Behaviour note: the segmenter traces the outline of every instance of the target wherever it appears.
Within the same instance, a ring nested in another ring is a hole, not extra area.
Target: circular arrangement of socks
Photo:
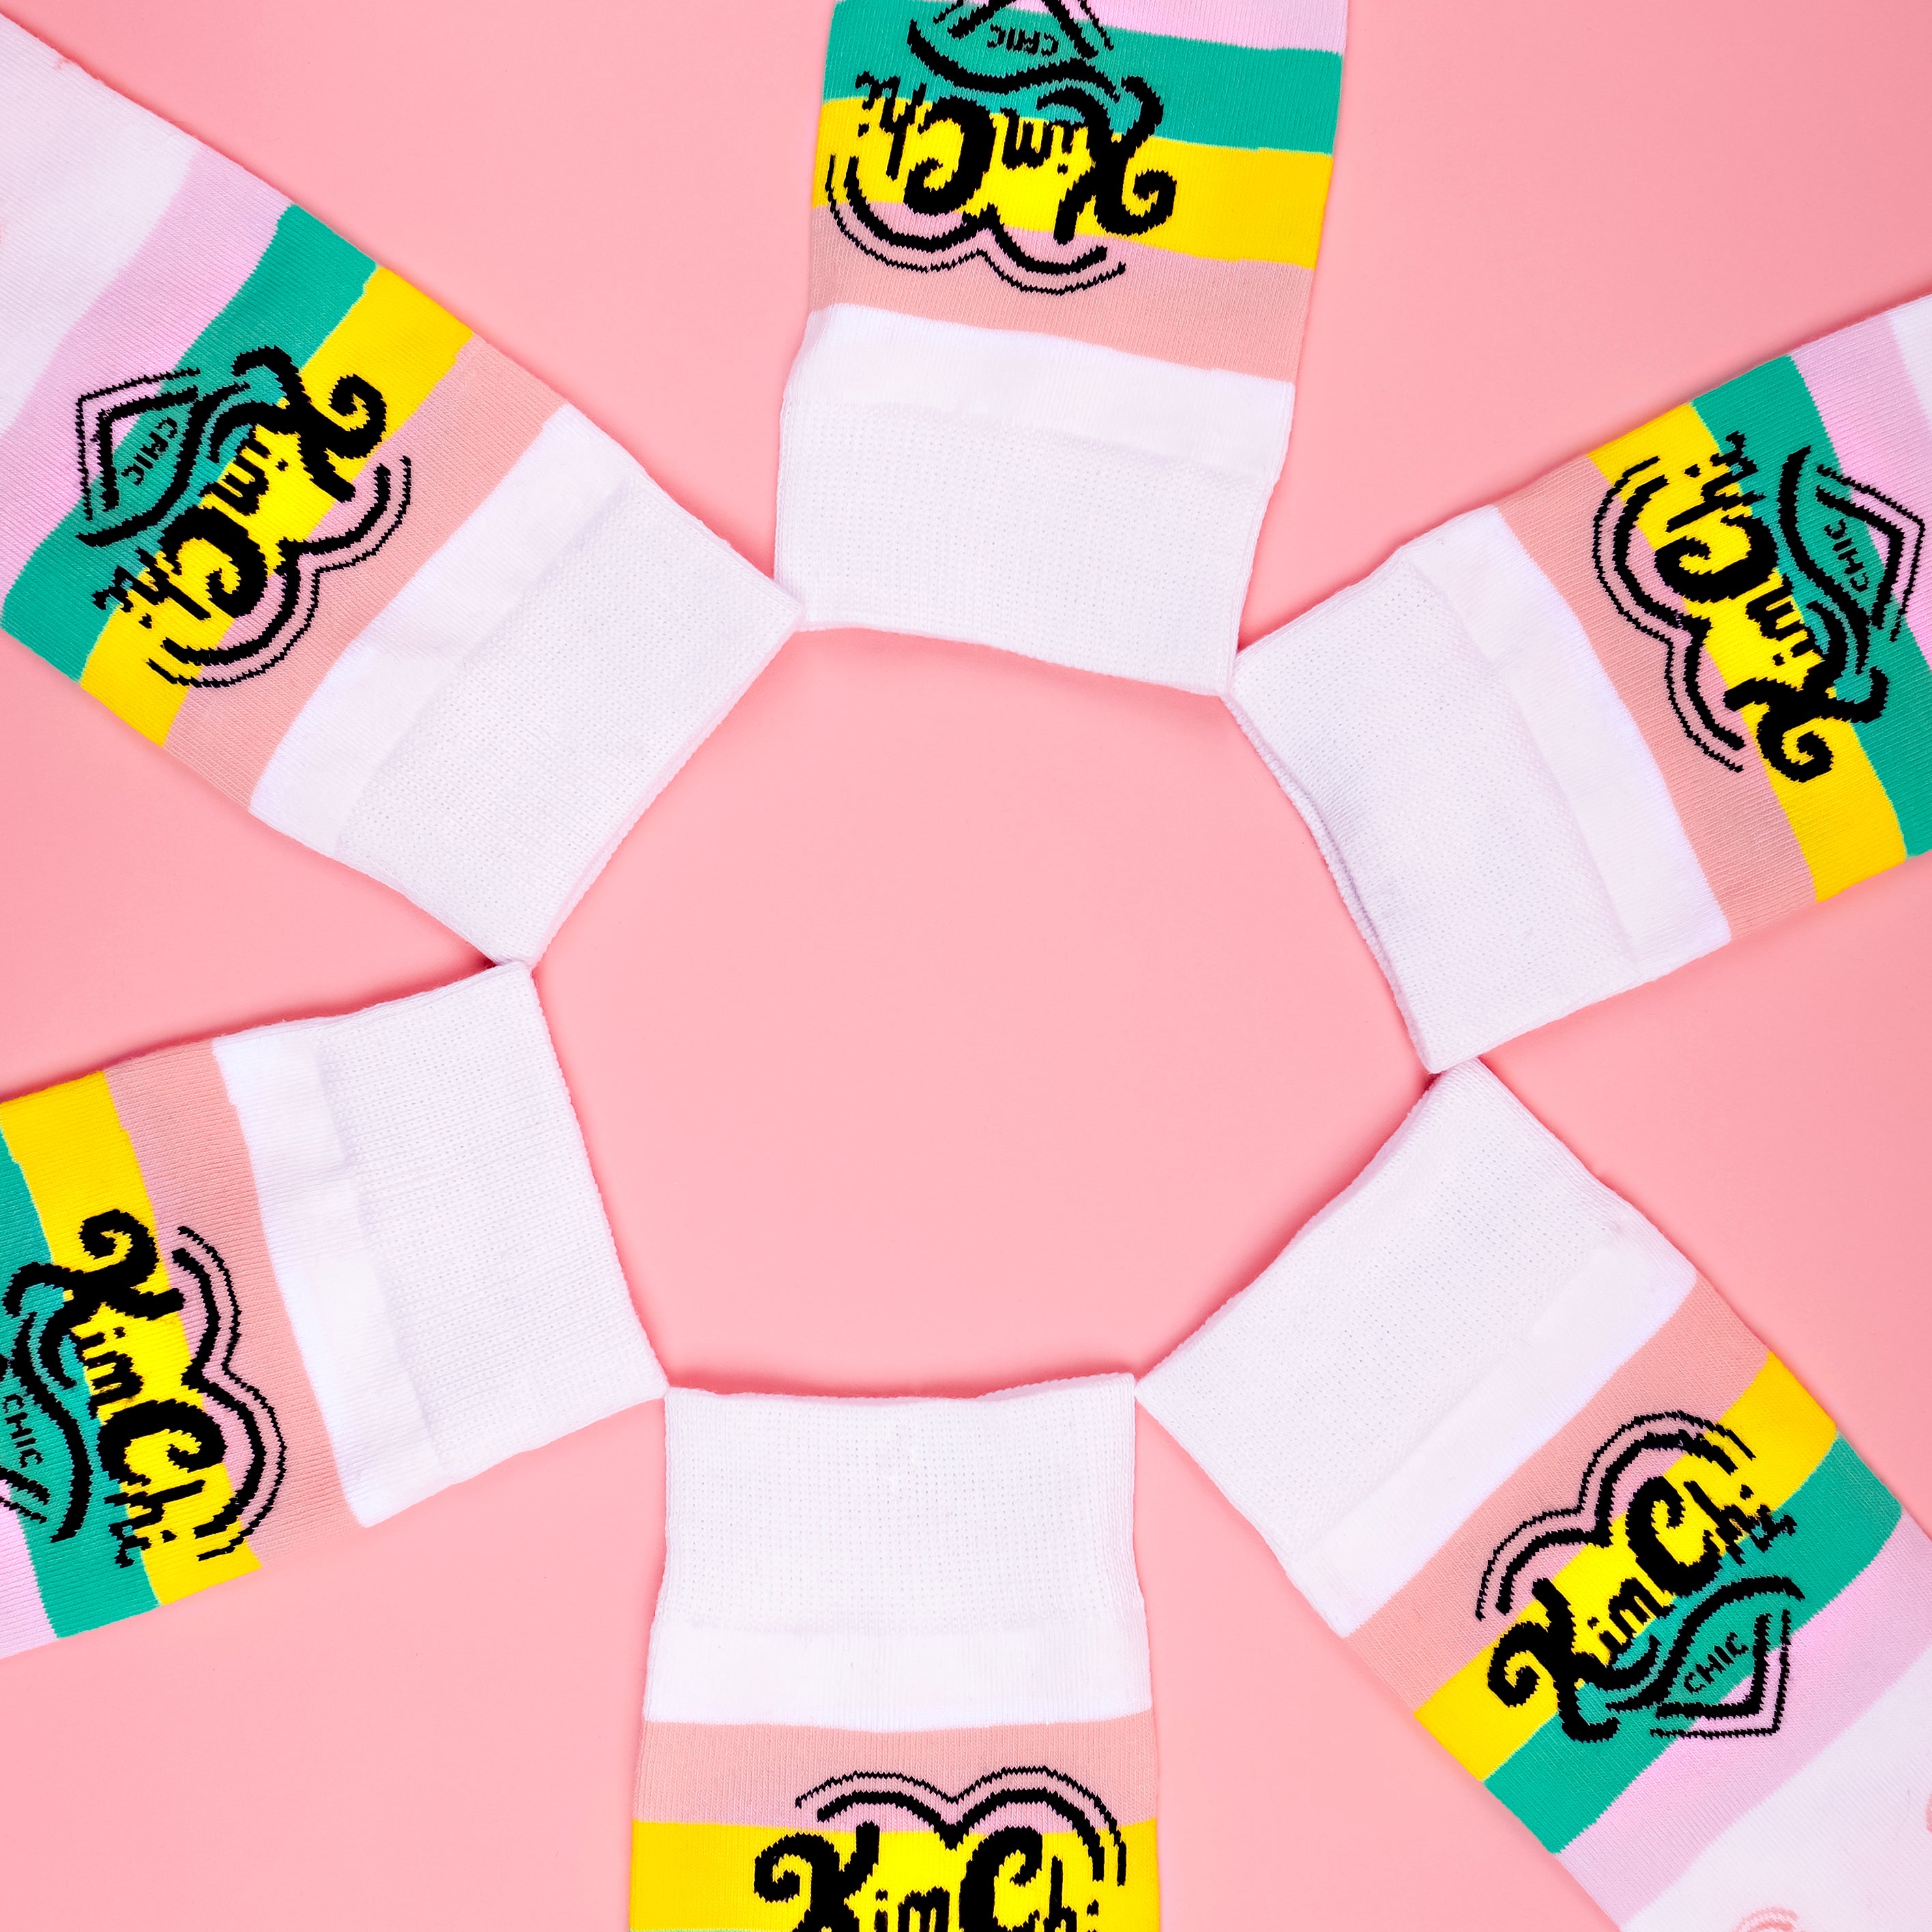
[[[1920,568],[1932,487],[1932,299],[1894,309],[1764,364],[1400,550],[1371,576],[1236,656],[1258,526],[1282,463],[1340,96],[1343,0],[838,0],[812,200],[812,314],[784,400],[775,584],[673,502],[612,440],[443,310],[259,180],[0,22],[0,626],[261,820],[403,892],[499,963],[468,980],[350,1016],[263,1028],[129,1060],[0,1107],[0,1657],[193,1596],[641,1401],[668,1401],[667,1568],[652,1632],[634,1824],[633,1932],[1125,1932],[1159,1922],[1152,1688],[1131,1533],[1136,1399],[1196,1458],[1325,1622],[1622,1925],[1637,1932],[1923,1932],[1932,1886],[1932,1547],[1833,1421],[1665,1238],[1534,1120],[1474,1058],[1932,847],[1932,574]],[[942,1401],[668,1393],[632,1306],[529,968],[640,814],[801,622],[944,636],[1222,698],[1306,822],[1436,1082],[1375,1161],[1246,1289],[1156,1369]]]

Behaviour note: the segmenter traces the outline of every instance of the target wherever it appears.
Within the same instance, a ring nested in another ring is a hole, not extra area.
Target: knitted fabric
[[[514,966],[350,1016],[273,1026],[137,1058],[0,1106],[0,1656],[119,1619],[244,1574],[320,1536],[382,1519],[505,1458],[662,1392],[663,1379],[632,1312],[572,1109],[527,972]]]
[[[816,625],[850,623],[984,642],[1061,663],[1212,692],[1224,690],[1260,519],[1286,453],[1296,364],[1329,178],[1340,89],[1344,0],[1013,0],[1005,5],[919,0],[838,0],[831,26],[814,188],[812,318],[785,395],[778,511],[777,572]]]
[[[88,77],[0,18],[0,626],[267,823],[402,890],[495,958],[534,958],[633,821],[761,668],[795,622],[792,602],[665,496],[618,445],[439,307],[253,176]]]
[[[640,1932],[788,1932],[798,1925],[920,1932],[1030,1924],[1036,1932],[1138,1932],[1157,1924],[1153,1724],[1144,1610],[1132,1563],[1132,1384],[1120,1376],[1046,1385],[973,1400],[826,1400],[673,1392],[668,1398],[667,1564],[651,1641],[638,1789],[631,1924]]]
[[[1228,701],[1314,830],[1360,927],[1389,976],[1423,1060],[1435,1070],[1648,979],[1932,847],[1932,571],[1921,567],[1924,518],[1932,512],[1932,298],[1885,313],[1763,364],[1489,506],[1407,544],[1376,573],[1243,654]]]
[[[1478,1064],[1440,1078],[1375,1162],[1266,1271],[1141,1383],[1140,1397],[1262,1533],[1293,1581],[1451,1754],[1500,1798],[1618,1923],[1635,1932],[1724,1932],[1777,1911],[1840,1932],[1907,1932],[1932,1896],[1932,1546],[1814,1400],[1653,1227],[1592,1176]]]

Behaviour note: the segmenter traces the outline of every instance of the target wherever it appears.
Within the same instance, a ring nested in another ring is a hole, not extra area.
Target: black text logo
[[[1765,764],[1788,780],[1814,781],[1833,768],[1832,746],[1814,727],[1823,720],[1870,722],[1884,713],[1888,690],[1882,647],[1898,638],[1918,569],[1924,526],[1916,513],[1820,460],[1809,445],[1762,463],[1734,431],[1704,460],[1676,470],[1655,456],[1629,466],[1602,499],[1594,522],[1594,555],[1598,577],[1624,617],[1664,645],[1665,682],[1677,719],[1694,745],[1719,764],[1742,771],[1750,730]]]
[[[953,1792],[904,1774],[856,1773],[832,1779],[800,1796],[796,1805],[824,1830],[789,1832],[758,1852],[752,1876],[755,1897],[768,1904],[798,1903],[801,1912],[791,1932],[1010,1932],[1023,1925],[1038,1932],[1080,1932],[1107,1924],[1103,1904],[1128,1886],[1128,1845],[1112,1812],[1091,1790],[1044,1766],[1004,1768]],[[851,1850],[843,1854],[833,1833],[854,1834]],[[950,1857],[935,1862],[931,1853],[934,1839]]]
[[[153,636],[150,668],[172,682],[218,688],[260,674],[285,657],[313,621],[323,577],[371,556],[394,533],[409,508],[410,461],[371,464],[351,483],[338,464],[363,459],[382,441],[388,415],[382,394],[362,376],[347,374],[334,382],[324,408],[308,394],[300,370],[282,350],[266,346],[241,353],[218,380],[190,367],[132,379],[79,398],[75,422],[83,525],[78,541],[113,562],[111,578],[92,594],[98,608],[131,612]],[[314,534],[323,517],[340,506],[327,536]]]
[[[930,272],[979,259],[1010,284],[1032,292],[1066,293],[1118,278],[1126,266],[1102,236],[1141,236],[1170,219],[1180,190],[1172,173],[1136,162],[1163,118],[1162,100],[1145,78],[1107,72],[1114,44],[1088,8],[1047,0],[1044,14],[956,0],[930,16],[909,21],[902,62],[886,73],[860,72],[851,83],[863,98],[848,147],[835,142],[823,183],[833,217],[846,236],[865,252],[896,266]],[[1101,236],[1076,232],[1084,214]]]
[[[1600,1446],[1586,1469],[1574,1506],[1546,1510],[1519,1525],[1492,1552],[1480,1582],[1476,1617],[1516,1618],[1494,1648],[1486,1676],[1489,1689],[1506,1706],[1526,1705],[1546,1683],[1554,1691],[1563,1732],[1576,1742],[1606,1742],[1634,1721],[1659,1736],[1756,1735],[1777,1730],[1784,1711],[1793,1606],[1804,1599],[1798,1584],[1746,1559],[1770,1552],[1798,1526],[1754,1497],[1751,1449],[1724,1425],[1688,1414],[1666,1412],[1634,1418]],[[1588,1564],[1572,1561],[1595,1550],[1606,1556]]]
[[[80,1246],[100,1265],[82,1269],[34,1262],[16,1270],[0,1298],[0,1336],[8,1336],[0,1382],[0,1504],[41,1526],[49,1542],[69,1541],[104,1512],[121,1567],[133,1567],[157,1542],[183,1542],[206,1562],[233,1552],[268,1513],[283,1478],[286,1452],[272,1407],[233,1367],[241,1318],[232,1280],[219,1252],[187,1226],[169,1257],[176,1275],[164,1272],[153,1232],[134,1214],[109,1209],[80,1223]],[[175,1362],[179,1344],[154,1347],[154,1330],[162,1322],[184,1328],[194,1340],[186,1364],[155,1372],[155,1361]]]

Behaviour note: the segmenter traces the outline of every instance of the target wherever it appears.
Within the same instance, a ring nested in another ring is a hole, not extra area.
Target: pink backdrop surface
[[[798,638],[648,814],[550,951],[539,977],[641,1313],[673,1378],[716,1388],[968,1393],[1053,1375],[1149,1366],[1252,1274],[1374,1151],[1423,1084],[1388,995],[1293,812],[1218,704],[946,644],[848,632]],[[1375,565],[1394,544],[1769,353],[1932,286],[1932,11],[1922,2],[1357,0],[1328,225],[1286,478],[1264,530],[1245,631],[1256,637]],[[0,1925],[62,1932],[620,1928],[646,1629],[662,1556],[662,1417],[654,1405],[513,1463],[314,1558],[0,1667]],[[450,306],[619,436],[674,495],[769,568],[780,390],[804,320],[807,198],[828,1],[4,0],[7,11],[122,88],[243,161]],[[1920,1519],[1932,1522],[1926,1232],[1932,1160],[1932,866],[1916,866],[1494,1055],[1501,1076],[1688,1253],[1805,1378]],[[1161,1853],[1168,1926],[1586,1932],[1594,1909],[1330,1639],[1245,1525],[1158,1428],[1143,1423],[1138,1525],[1162,1744]],[[403,900],[250,822],[35,659],[0,652],[0,1092],[17,1092],[155,1045],[429,987],[481,962]]]

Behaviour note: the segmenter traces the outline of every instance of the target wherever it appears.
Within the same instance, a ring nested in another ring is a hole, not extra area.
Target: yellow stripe
[[[1735,1479],[1727,1479],[1698,1459],[1682,1458],[1667,1473],[1672,1478],[1694,1477],[1720,1503],[1735,1501],[1737,1482],[1748,1483],[1753,1492],[1748,1506],[1781,1507],[1815,1470],[1837,1438],[1836,1426],[1781,1364],[1772,1358],[1723,1420],[1756,1454]],[[1540,1675],[1534,1697],[1520,1707],[1505,1706],[1487,1687],[1492,1642],[1430,1697],[1416,1713],[1422,1723],[1477,1778],[1486,1779],[1558,1714],[1556,1696],[1546,1676]],[[1588,1617],[1604,1617],[1609,1598],[1636,1570],[1620,1519],[1610,1548],[1586,1547],[1564,1568],[1555,1580],[1577,1613],[1580,1642]],[[1676,1538],[1686,1560],[1696,1556],[1703,1530],[1687,1522]],[[1666,1606],[1672,1600],[1664,1592],[1647,1587]]]
[[[55,1264],[88,1272],[103,1264],[81,1246],[78,1233],[83,1221],[107,1209],[118,1209],[134,1215],[153,1232],[156,1222],[132,1144],[118,1120],[105,1075],[97,1073],[0,1105],[0,1132],[24,1176]],[[203,1406],[181,1380],[192,1353],[178,1315],[134,1319],[106,1309],[82,1334],[106,1333],[115,1350],[130,1357],[146,1396],[160,1395]],[[206,1562],[188,1538],[165,1541],[156,1535],[142,1558],[156,1598],[168,1603],[260,1566],[245,1547]],[[148,1438],[130,1454],[158,1489],[180,1483],[183,1475],[167,1461],[165,1438]],[[225,1471],[219,1466],[197,1473],[203,1484],[204,1516],[226,1505],[232,1494]],[[104,1420],[124,1404],[109,1402],[100,1412]],[[158,1276],[148,1287],[166,1286]]]
[[[853,1857],[856,1834],[849,1832],[814,1832],[805,1827],[634,1822],[631,1923],[633,1932],[791,1932],[810,1902],[809,1877],[802,1860],[783,1861],[774,1875],[796,1875],[799,1887],[789,1900],[766,1901],[754,1889],[753,1874],[760,1853],[795,1829],[804,1828],[832,1845],[842,1865]],[[1084,1841],[1072,1832],[1044,1834],[1040,1868],[1025,1886],[1015,1882],[1021,1859],[1010,1854],[995,1885],[996,1919],[1004,1925],[1043,1922],[1047,1916],[1053,1863],[1061,1866],[1062,1905],[1082,1927],[1100,1928],[1100,1932],[1158,1932],[1155,1826],[1152,1820],[1125,1826],[1128,1883],[1114,1885],[1115,1854],[1108,1839],[1107,1876],[1097,1884]],[[928,1832],[884,1832],[877,1866],[856,1895],[860,1924],[871,1927],[875,1911],[884,1910],[888,1927],[897,1927],[898,1905],[909,1894],[939,1889],[949,1894],[946,1922],[956,1931],[962,1924],[958,1886],[980,1838],[969,1838],[956,1851]],[[1099,1902],[1098,1914],[1089,1914],[1088,1902]],[[910,1918],[916,1925],[922,1915],[915,1906]]]
[[[307,390],[324,407],[335,382],[344,374],[358,374],[381,392],[387,406],[386,434],[393,434],[435,388],[470,336],[470,330],[386,268],[373,272],[358,298],[303,368]],[[140,622],[152,608],[136,598],[132,610],[113,610],[84,668],[80,683],[157,744],[164,742],[188,688],[159,676],[151,667],[154,633]],[[271,485],[253,515],[236,517],[274,568],[284,539],[308,538],[338,501],[310,482],[298,459],[296,439],[272,431],[256,433],[284,468],[273,470]],[[176,640],[199,650],[217,646],[234,620],[216,610],[202,620],[172,604],[164,606]],[[213,547],[193,538],[182,548],[178,575],[192,595],[225,560]],[[352,481],[368,459],[338,460],[340,473]]]
[[[1773,791],[1806,858],[1820,900],[1904,860],[1907,855],[1894,808],[1851,722],[1821,719],[1810,725],[1831,746],[1833,766],[1822,776],[1798,783],[1765,766]],[[1687,404],[1592,453],[1606,481],[1613,483],[1635,463],[1654,457],[1680,477],[1690,466],[1709,464],[1715,440],[1693,405]],[[1738,598],[1708,610],[1712,626],[1706,646],[1727,687],[1749,677],[1780,676],[1772,658],[1780,647],[1762,635]],[[1670,540],[1663,526],[1687,499],[1681,490],[1659,492],[1642,512],[1638,527],[1654,547]]]
[[[1155,137],[1144,144],[1130,170],[1129,181],[1148,171],[1166,172],[1177,184],[1173,213],[1160,226],[1129,238],[1145,245],[1202,258],[1315,265],[1333,161],[1328,155],[1268,149],[1232,149]],[[960,154],[961,130],[948,122],[908,136],[897,179],[887,177],[892,137],[880,134],[877,112],[850,99],[826,102],[822,106],[814,205],[825,206],[827,166],[836,158],[838,181],[842,184],[846,157],[858,155],[862,191],[875,205],[900,205],[908,178],[917,164],[931,158],[940,182],[949,177]],[[1004,160],[1005,120],[1002,117],[1000,142],[984,182],[962,214],[995,205],[1007,229],[1052,234],[1061,196],[1085,168],[1088,150],[1084,129],[1076,135],[1070,155],[1055,148],[1052,159],[1037,168],[1007,167]],[[1078,234],[1106,240],[1090,205],[1078,218]],[[1042,123],[1028,124],[1036,139],[1043,139]]]

